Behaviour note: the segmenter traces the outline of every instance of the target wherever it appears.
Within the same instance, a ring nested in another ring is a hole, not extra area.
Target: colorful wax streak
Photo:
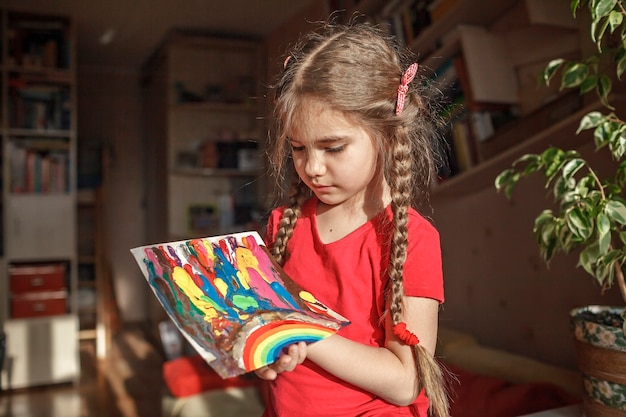
[[[169,316],[187,339],[223,378],[235,376],[251,371],[275,361],[282,350],[290,344],[301,342],[312,343],[334,334],[350,322],[317,300],[313,295],[296,285],[273,260],[259,235],[255,231],[239,234],[165,243],[140,247],[131,250],[151,288]]]

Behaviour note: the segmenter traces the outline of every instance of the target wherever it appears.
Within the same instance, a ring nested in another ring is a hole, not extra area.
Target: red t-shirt
[[[288,245],[288,257],[284,266],[285,272],[320,301],[350,320],[351,324],[339,331],[343,337],[371,346],[383,346],[385,338],[381,317],[385,309],[384,293],[387,286],[388,249],[391,212],[390,207],[342,239],[328,244],[322,243],[319,238],[315,214],[317,199],[313,198],[306,202]],[[269,382],[269,402],[264,417],[321,416],[345,417],[366,416],[426,416],[428,401],[422,393],[410,407],[398,407],[331,375],[310,361],[306,360],[292,372],[282,372],[276,380]],[[414,210],[409,211],[409,243],[407,257],[404,267],[404,287],[406,295],[433,298],[443,303],[443,283],[439,234],[431,224]],[[282,211],[278,209],[272,212],[268,226],[267,244],[271,247]]]

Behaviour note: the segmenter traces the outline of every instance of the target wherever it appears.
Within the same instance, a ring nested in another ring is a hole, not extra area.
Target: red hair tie
[[[402,75],[400,86],[399,84],[398,89],[398,93],[395,113],[398,115],[403,111],[406,94],[408,91],[408,85],[414,78],[417,72],[418,67],[418,63],[412,63]]]
[[[406,328],[406,322],[401,322],[393,326],[393,332],[397,337],[408,345],[415,346],[419,344],[419,340],[417,336]]]

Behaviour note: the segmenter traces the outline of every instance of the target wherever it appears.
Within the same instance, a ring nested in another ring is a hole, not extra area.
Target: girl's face
[[[291,145],[293,162],[297,173],[302,180],[314,193],[322,203],[334,206],[348,203],[355,207],[364,207],[372,198],[380,202],[381,196],[385,202],[387,197],[380,194],[381,190],[386,190],[378,162],[378,152],[374,140],[366,130],[352,119],[316,100],[308,99],[300,109],[297,117],[288,133],[287,138]]]

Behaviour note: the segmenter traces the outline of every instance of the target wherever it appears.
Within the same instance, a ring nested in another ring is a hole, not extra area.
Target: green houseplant
[[[496,177],[495,188],[510,198],[519,180],[533,174],[544,175],[547,192],[554,197],[553,204],[536,217],[533,230],[542,257],[548,264],[556,253],[577,254],[578,264],[596,280],[603,291],[617,285],[624,301],[623,306],[589,306],[573,310],[570,315],[574,332],[578,364],[583,374],[585,415],[589,417],[600,416],[626,416],[626,311],[626,285],[624,274],[626,263],[626,124],[611,103],[614,91],[619,89],[626,67],[626,0],[571,0],[570,5],[574,18],[580,12],[590,12],[590,35],[597,48],[594,54],[576,61],[554,60],[547,65],[541,75],[546,84],[560,79],[561,89],[579,89],[581,94],[596,93],[604,110],[589,112],[581,118],[577,132],[591,131],[596,150],[611,156],[612,170],[608,175],[600,175],[607,170],[605,164],[599,169],[591,165],[578,151],[549,147],[541,153],[524,155]]]

